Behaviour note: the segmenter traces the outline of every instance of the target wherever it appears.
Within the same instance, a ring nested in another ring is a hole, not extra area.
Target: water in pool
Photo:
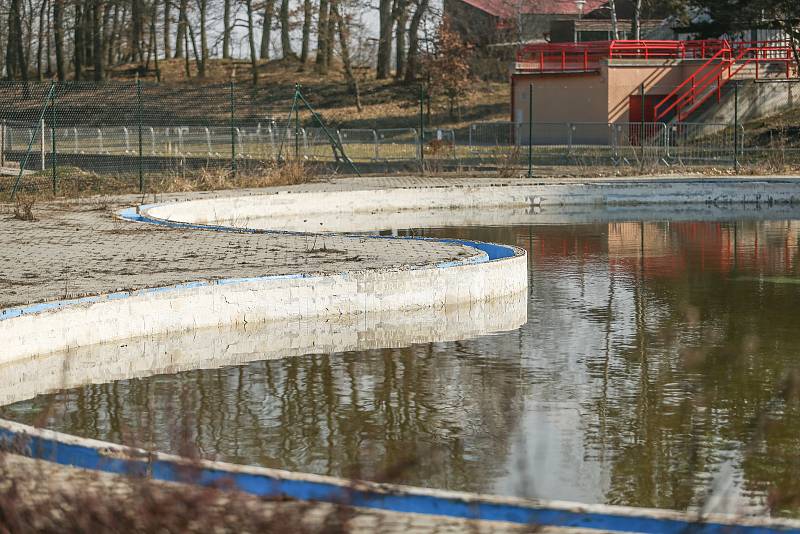
[[[191,449],[201,456],[235,462],[433,487],[531,497],[668,508],[800,516],[800,341],[797,312],[800,301],[800,220],[748,220],[675,222],[608,220],[599,222],[426,229],[400,232],[491,241],[522,246],[529,252],[528,322],[513,330],[455,341],[415,343],[405,347],[338,352],[307,348],[308,356],[286,351],[286,358],[260,359],[257,345],[246,363],[75,387],[6,406],[0,416],[77,435],[177,452]]]

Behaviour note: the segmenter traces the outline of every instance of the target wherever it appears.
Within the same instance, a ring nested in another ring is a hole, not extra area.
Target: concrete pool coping
[[[677,512],[570,503],[537,502],[488,496],[366,483],[214,462],[202,463],[210,478],[199,483],[215,481],[225,473],[240,478],[246,492],[254,477],[262,479],[260,490],[271,487],[273,492],[302,499],[324,500],[360,506],[479,519],[615,530],[658,531],[681,531],[689,527],[706,532],[731,531],[800,531],[800,522],[762,518],[746,519],[724,516],[694,516]],[[716,205],[739,203],[793,203],[800,199],[800,183],[795,181],[723,181],[722,185],[671,180],[658,183],[657,190],[619,183],[549,186],[503,186],[435,187],[422,196],[420,189],[351,191],[319,193],[315,200],[334,213],[343,213],[348,203],[380,201],[381,208],[366,211],[381,211],[470,207],[589,205],[626,205],[702,203]],[[50,351],[55,344],[52,336],[24,346],[25,338],[38,332],[35,326],[45,317],[67,318],[71,328],[81,323],[80,317],[61,315],[74,311],[94,310],[96,320],[107,320],[106,314],[120,303],[142,298],[143,309],[123,308],[112,321],[115,325],[132,324],[130,331],[142,331],[142,323],[130,321],[131,316],[142,318],[163,293],[208,297],[199,293],[214,288],[210,307],[221,314],[238,287],[251,294],[250,283],[280,284],[282,280],[312,280],[298,276],[269,277],[269,281],[241,279],[230,283],[192,283],[168,288],[107,295],[63,304],[48,304],[48,310],[30,306],[0,322],[0,328],[30,319],[28,334],[17,339],[27,351]],[[157,479],[172,480],[183,459],[92,440],[86,440],[3,421],[0,432],[6,439],[23,435],[30,437],[32,456],[65,464],[114,472],[144,469]],[[127,212],[127,219],[208,230],[243,232],[248,230],[206,226],[217,218],[231,220],[285,215],[286,202],[309,200],[307,192],[191,201],[183,204],[163,204],[141,208],[139,215]],[[501,265],[511,267],[511,279],[522,271],[524,283],[507,284],[509,273],[499,271],[490,277],[501,282],[504,294],[523,291],[527,283],[526,256],[518,254],[494,261],[484,252],[463,263],[397,272],[441,272]],[[478,274],[459,292],[467,300],[498,291],[498,285],[480,285],[482,293],[474,293],[471,285],[487,273]],[[162,302],[162,313],[183,315],[193,306],[181,306],[167,300]],[[169,327],[179,329],[204,325],[196,316]],[[208,208],[219,202],[214,211],[185,210],[192,203]],[[416,279],[411,283],[430,290],[438,285]],[[233,308],[252,306],[253,300],[244,299],[233,303]],[[0,337],[16,348],[14,337],[8,337],[9,330]],[[265,201],[280,196],[282,202],[272,205]],[[101,342],[81,340],[72,339],[72,343],[81,344]],[[253,320],[270,320],[267,316],[254,315]],[[227,217],[220,216],[224,205],[228,205]],[[257,206],[242,213],[241,206]],[[460,271],[454,280],[464,281]],[[341,314],[343,309],[325,308]],[[309,297],[301,292],[294,299]],[[234,320],[232,315],[226,315],[224,321]],[[336,275],[347,279],[351,273]],[[261,294],[256,301],[269,296]]]

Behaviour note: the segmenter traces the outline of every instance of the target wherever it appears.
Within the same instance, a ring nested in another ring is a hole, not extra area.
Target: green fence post
[[[422,84],[420,84],[419,89],[419,129],[420,133],[419,138],[419,156],[421,168],[424,172],[424,95],[424,88]]]
[[[38,118],[35,129],[32,133],[26,150],[20,162],[20,169],[11,191],[11,201],[15,200],[16,196],[21,184],[23,174],[27,165],[34,141],[40,133],[39,129],[44,121],[44,119],[47,109],[48,104],[51,100],[55,85],[55,81],[51,81],[50,87],[42,105]]]
[[[738,95],[739,84],[734,81],[734,122],[733,145],[733,161],[735,173],[739,173],[738,149],[739,151],[739,113],[738,104],[739,100]]]
[[[235,74],[233,74],[230,83],[230,124],[231,146],[231,168],[232,176],[235,178],[237,174],[236,151],[235,113]]]
[[[139,185],[140,194],[144,192],[143,154],[143,116],[141,86],[141,82],[137,76],[136,80],[137,102],[138,142],[138,163]]]
[[[529,125],[528,156],[528,178],[532,178],[532,167],[533,155],[532,151],[533,131],[533,85],[531,82],[529,85]]]
[[[299,106],[295,106],[294,110],[295,114],[295,128],[294,132],[295,142],[295,160],[299,160]],[[295,83],[295,100],[300,94],[300,85]]]
[[[53,194],[57,195],[57,162],[56,129],[56,92],[54,88],[51,98],[51,141],[52,147],[51,154],[52,176],[52,182]]]

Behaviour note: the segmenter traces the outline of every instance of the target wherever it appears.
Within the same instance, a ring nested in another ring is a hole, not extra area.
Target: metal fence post
[[[56,119],[56,93],[55,89],[51,97],[51,143],[52,147],[51,154],[52,176],[52,184],[53,194],[57,195],[57,152]]]
[[[138,163],[139,189],[140,193],[144,193],[143,155],[143,138],[142,134],[143,122],[143,116],[141,86],[141,81],[139,80],[137,75],[136,83],[137,101],[137,111],[138,133]]]
[[[39,125],[40,135],[40,170],[43,171],[46,169],[46,145],[45,138],[46,140],[45,127],[45,122],[44,118],[42,118]]]
[[[231,171],[234,178],[235,178],[237,173],[236,152],[236,143],[235,120],[235,82],[232,76],[230,83],[230,125],[231,147]]]
[[[295,145],[295,159],[298,160],[299,158],[299,110],[297,105],[294,109],[295,115],[295,127],[294,131]],[[300,90],[298,84],[295,84],[295,89],[296,95]]]
[[[739,84],[734,81],[734,119],[733,152],[733,158],[734,170],[738,175],[739,169],[738,150],[739,140],[738,136],[739,124],[739,112],[738,105],[739,101],[738,94]]]
[[[0,167],[5,167],[5,158],[6,136],[6,122],[2,120],[2,124],[0,124]]]
[[[419,158],[421,167],[424,171],[424,89],[422,84],[420,84],[419,89],[419,127],[420,135],[418,140],[419,142]]]
[[[532,163],[533,157],[532,153],[533,131],[533,85],[531,82],[529,85],[529,119],[528,123],[529,125],[528,132],[529,136],[528,143],[528,172],[527,174],[528,178],[532,178]]]

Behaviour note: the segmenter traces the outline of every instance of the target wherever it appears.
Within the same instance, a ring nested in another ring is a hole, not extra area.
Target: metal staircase
[[[722,41],[723,46],[710,57],[683,82],[654,106],[654,122],[683,122],[712,98],[716,97],[717,102],[721,100],[723,89],[732,79],[754,79],[797,76],[797,67],[790,44],[786,41],[734,42]]]

